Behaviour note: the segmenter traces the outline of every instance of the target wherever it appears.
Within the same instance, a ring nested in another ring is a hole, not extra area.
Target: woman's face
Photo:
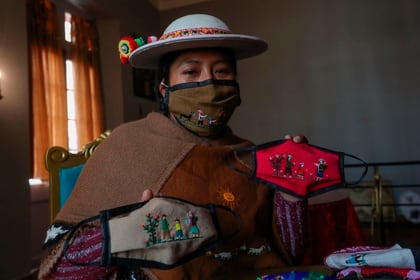
[[[222,51],[201,49],[199,50],[191,50],[183,52],[174,60],[169,69],[169,81],[162,81],[166,84],[170,85],[170,86],[182,83],[203,81],[208,79],[227,80],[233,80],[236,78],[235,67],[227,55]],[[163,96],[164,94],[164,85],[160,85],[160,91]]]

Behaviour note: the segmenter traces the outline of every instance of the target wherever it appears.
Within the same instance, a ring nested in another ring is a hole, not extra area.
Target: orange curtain
[[[64,68],[64,64],[60,42],[57,13],[54,5],[48,0],[27,0],[28,22],[28,34],[30,69],[31,93],[33,149],[33,177],[47,178],[48,174],[45,168],[44,157],[46,151],[50,146],[57,145],[67,147],[67,115]]]
[[[78,136],[78,147],[80,148],[86,143],[91,141],[100,135],[104,130],[102,99],[100,83],[98,37],[96,27],[94,22],[72,15],[71,21],[72,31],[72,38],[70,56],[73,63],[75,87],[75,96],[76,124]]]

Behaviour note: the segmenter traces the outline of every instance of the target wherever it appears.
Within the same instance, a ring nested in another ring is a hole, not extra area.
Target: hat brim
[[[257,37],[245,35],[231,34],[218,34],[216,35],[202,35],[188,36],[157,41],[145,45],[133,51],[133,52],[129,57],[129,61],[132,66],[136,68],[140,68],[153,69],[158,67],[159,61],[163,55],[175,51],[200,48],[228,48],[233,50],[237,59],[243,59],[258,55],[266,50],[268,46],[265,41]]]

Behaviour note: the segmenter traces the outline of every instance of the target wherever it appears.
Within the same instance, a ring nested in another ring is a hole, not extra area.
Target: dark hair
[[[160,99],[160,111],[166,115],[168,115],[168,107],[162,96],[159,92],[159,86],[162,81],[168,84],[169,82],[169,71],[171,66],[181,53],[185,52],[187,50],[183,49],[184,50],[175,51],[167,54],[163,56],[160,60],[158,65],[157,76],[157,84],[155,88],[156,92],[157,92]],[[234,51],[228,48],[215,48],[227,56],[229,62],[233,66],[234,74],[237,75],[237,68],[236,57]],[[206,48],[202,48],[203,50],[208,49]]]

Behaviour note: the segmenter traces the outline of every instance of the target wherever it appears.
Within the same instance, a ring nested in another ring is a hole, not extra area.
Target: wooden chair
[[[45,157],[45,164],[49,174],[49,198],[50,222],[52,222],[60,209],[64,205],[73,189],[76,182],[85,163],[92,154],[98,145],[110,134],[110,130],[107,130],[94,140],[85,145],[78,153],[71,153],[65,148],[58,146],[50,147],[47,151]]]

